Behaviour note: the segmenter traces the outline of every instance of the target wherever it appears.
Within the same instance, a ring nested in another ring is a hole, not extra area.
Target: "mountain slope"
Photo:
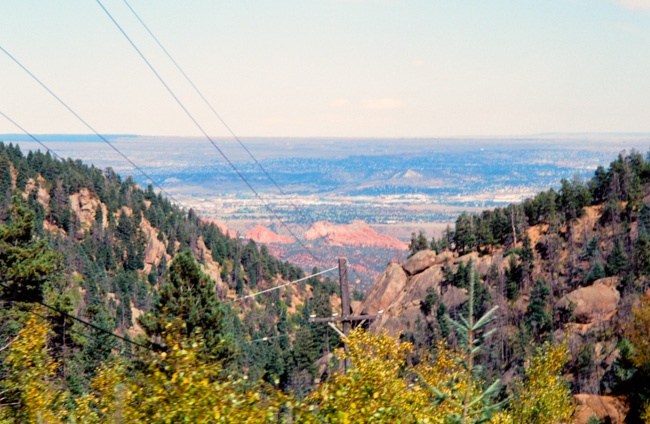
[[[161,286],[165,283],[168,267],[181,252],[189,251],[201,270],[212,279],[212,294],[223,303],[227,331],[232,337],[238,351],[236,369],[247,371],[254,378],[264,377],[269,381],[279,380],[282,386],[311,383],[315,370],[313,363],[322,354],[340,343],[335,335],[325,341],[323,325],[311,326],[306,323],[310,313],[331,314],[331,302],[336,301],[337,284],[326,278],[312,278],[300,284],[243,301],[232,302],[238,298],[306,276],[302,269],[273,257],[265,246],[231,237],[231,233],[212,222],[201,219],[193,210],[183,210],[149,188],[142,190],[130,177],[125,180],[109,169],[103,171],[75,160],[60,161],[40,152],[22,153],[17,146],[0,144],[0,226],[11,222],[12,195],[18,194],[33,214],[37,238],[44,240],[63,257],[61,280],[51,298],[72,314],[108,331],[130,338],[138,338],[143,332],[137,318],[147,314],[158,301]],[[93,370],[112,353],[81,337],[68,337],[64,348],[71,367]],[[87,384],[92,372],[68,374],[69,384],[81,391]],[[70,329],[97,338],[96,331],[77,323]],[[12,329],[0,328],[0,333],[10,338]],[[110,344],[117,341],[103,334],[101,339]],[[270,336],[270,341],[249,342]]]

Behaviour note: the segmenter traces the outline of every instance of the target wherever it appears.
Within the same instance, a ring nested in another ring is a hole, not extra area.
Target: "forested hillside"
[[[28,303],[41,300],[102,329],[148,345],[148,336],[158,336],[163,330],[155,322],[161,314],[189,314],[184,320],[189,334],[193,326],[203,326],[213,339],[227,344],[232,357],[229,367],[239,373],[247,372],[252,379],[264,378],[282,387],[310,385],[315,375],[314,361],[340,342],[335,334],[326,340],[323,325],[306,325],[312,311],[331,315],[330,298],[338,289],[338,285],[328,279],[314,278],[287,289],[236,302],[232,300],[251,293],[303,277],[303,270],[270,256],[266,248],[222,233],[215,224],[203,220],[191,210],[183,210],[149,188],[143,190],[129,178],[123,180],[110,169],[102,170],[72,160],[56,161],[49,153],[33,152],[24,155],[17,146],[0,144],[0,222],[2,226],[2,268],[7,273],[13,256],[5,251],[7,244],[16,243],[23,248],[16,254],[27,255],[38,243],[38,252],[45,252],[38,277],[25,277],[31,289],[26,291],[23,283],[2,275],[7,285],[0,288],[4,300]],[[65,387],[78,394],[87,390],[96,368],[123,348],[130,352],[135,346],[91,327],[48,310],[47,315],[56,321],[53,347],[61,364]],[[209,287],[190,304],[184,305],[183,283],[170,280],[168,270],[173,266],[179,273]],[[4,341],[11,340],[20,325],[14,319],[15,305],[5,302],[0,330]],[[159,310],[160,300],[173,304],[174,310]],[[202,301],[207,311],[195,310]],[[269,341],[250,342],[264,338]],[[14,232],[22,235],[16,240]]]
[[[483,358],[486,375],[503,377],[507,387],[521,375],[536,346],[548,340],[567,343],[571,359],[564,370],[577,400],[591,408],[598,403],[607,404],[611,410],[606,413],[602,407],[598,412],[614,423],[627,415],[626,422],[638,422],[640,413],[650,396],[650,377],[647,359],[650,308],[648,288],[650,273],[650,159],[634,151],[627,155],[621,155],[606,169],[599,167],[590,181],[562,180],[560,189],[543,192],[521,204],[460,216],[453,227],[448,227],[441,239],[428,240],[421,234],[413,235],[410,245],[412,256],[402,266],[391,264],[372,289],[357,313],[374,313],[379,309],[387,310],[382,319],[373,324],[374,329],[385,329],[423,348],[440,339],[454,343],[453,329],[442,317],[447,313],[456,318],[467,308],[467,283],[471,270],[476,270],[476,308],[483,312],[498,304],[495,331],[489,339],[491,348]]]
[[[649,422],[650,384],[650,302],[647,296],[647,277],[650,273],[650,162],[635,152],[614,161],[608,170],[599,168],[589,184],[576,179],[518,205],[460,216],[441,240],[413,235],[411,257],[403,264],[390,264],[361,302],[355,303],[355,313],[379,314],[379,320],[365,324],[375,331],[355,330],[348,339],[348,351],[341,350],[342,340],[324,324],[308,324],[309,316],[329,317],[339,303],[337,282],[319,277],[243,300],[239,298],[303,277],[304,271],[271,257],[265,247],[225,235],[216,225],[174,205],[150,188],[142,190],[132,180],[73,161],[60,161],[40,152],[23,155],[16,146],[0,144],[0,264],[2,309],[0,319],[0,423],[211,423],[215,422],[386,423],[548,423]],[[341,359],[350,358],[351,367],[345,372]]]

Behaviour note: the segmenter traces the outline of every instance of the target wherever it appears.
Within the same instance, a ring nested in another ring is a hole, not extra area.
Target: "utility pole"
[[[321,322],[326,323],[335,330],[344,339],[344,351],[349,354],[349,346],[347,341],[353,322],[362,322],[368,320],[374,320],[381,315],[368,315],[352,316],[351,306],[349,292],[349,286],[347,268],[347,258],[338,258],[340,290],[341,296],[341,315],[334,314],[332,317],[310,317],[309,322]],[[350,366],[350,359],[346,358],[344,362],[344,369],[347,370]],[[343,328],[343,332],[333,323],[342,322]]]

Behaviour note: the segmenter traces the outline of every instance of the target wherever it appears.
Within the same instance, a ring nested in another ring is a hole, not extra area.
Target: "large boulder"
[[[410,275],[414,275],[430,267],[444,263],[447,260],[453,259],[453,253],[447,251],[437,254],[431,250],[425,250],[416,253],[404,263],[403,268]]]
[[[375,314],[380,310],[386,310],[393,300],[405,287],[407,280],[407,275],[399,264],[391,263],[374,283],[370,292],[364,299],[362,303],[355,312],[355,315],[364,314]]]
[[[398,314],[407,309],[414,307],[419,309],[421,301],[425,298],[429,289],[433,289],[439,296],[441,292],[440,287],[440,282],[444,279],[441,267],[437,266],[433,266],[418,274],[410,278],[403,289],[394,299],[389,308],[392,314]]]
[[[574,424],[586,424],[591,417],[598,417],[603,423],[620,424],[625,423],[625,418],[628,412],[629,407],[623,398],[608,396],[602,396],[590,394],[575,394],[574,398],[578,406],[577,413],[574,419]]]
[[[569,310],[575,315],[578,322],[583,324],[602,323],[608,320],[615,314],[620,298],[620,294],[615,288],[610,285],[605,284],[605,281],[598,280],[591,286],[580,288],[571,292],[558,302],[558,307]]]
[[[466,290],[453,286],[448,286],[445,290],[441,297],[441,301],[450,309],[456,308],[464,303],[468,300],[468,295]]]

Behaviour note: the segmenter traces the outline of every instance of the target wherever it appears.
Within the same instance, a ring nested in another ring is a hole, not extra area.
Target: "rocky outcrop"
[[[403,268],[409,275],[413,275],[433,266],[442,264],[446,261],[453,260],[453,254],[448,251],[438,254],[431,250],[425,250],[416,253],[403,264]]]
[[[625,423],[625,418],[629,409],[624,399],[618,397],[594,395],[590,394],[576,394],[574,398],[578,406],[577,413],[574,419],[574,424],[586,424],[592,416],[598,417],[603,423],[620,424]]]
[[[86,229],[91,227],[95,220],[95,212],[101,203],[96,194],[90,192],[87,188],[82,188],[79,193],[77,193],[70,195],[69,200],[70,207],[81,224],[82,228]]]
[[[373,247],[386,249],[403,250],[408,250],[408,244],[393,237],[379,233],[370,227],[363,221],[354,221],[352,224],[342,225],[333,224],[326,221],[318,221],[312,225],[305,235],[306,240],[324,239],[328,244],[341,246],[348,245],[366,247]]]
[[[381,317],[372,323],[371,327],[375,329],[384,329],[393,335],[405,330],[421,316],[421,303],[432,290],[439,295],[441,300],[448,308],[455,308],[463,304],[468,298],[467,291],[453,286],[444,287],[440,286],[444,280],[444,267],[449,266],[452,271],[456,269],[459,263],[465,263],[472,260],[476,267],[487,271],[493,262],[491,257],[486,256],[479,258],[475,252],[456,259],[452,252],[446,251],[439,254],[429,250],[418,252],[401,265],[394,263],[389,264],[385,271],[375,282],[361,306],[354,311],[358,314],[365,313],[373,314],[380,310],[384,311]]]
[[[159,262],[166,253],[166,248],[164,243],[158,239],[158,230],[152,227],[150,223],[145,219],[142,219],[141,228],[144,232],[147,238],[147,244],[144,253],[145,272],[150,272],[152,265]]]
[[[401,291],[396,295],[391,303],[391,307],[387,308],[390,316],[397,316],[409,309],[415,308],[419,310],[421,300],[425,298],[428,290],[433,289],[439,295],[441,294],[440,283],[443,279],[443,275],[441,267],[431,267],[425,271],[411,278]]]
[[[571,292],[558,302],[558,306],[575,314],[576,319],[580,324],[602,323],[610,319],[616,312],[618,304],[620,300],[620,294],[614,286],[612,288],[610,279],[604,279],[602,280],[597,280],[592,286],[582,287]]]
[[[26,184],[25,189],[23,193],[23,197],[26,201],[32,192],[36,190],[36,200],[47,209],[49,206],[50,197],[46,189],[42,187],[42,183],[45,181],[42,176],[38,176],[37,180],[32,179],[34,178],[29,178]]]
[[[290,244],[295,242],[295,239],[287,236],[281,236],[265,227],[258,224],[254,229],[246,232],[246,238],[254,241],[258,243],[269,244]]]
[[[386,310],[395,297],[400,293],[406,284],[407,280],[407,275],[399,264],[391,263],[375,282],[372,288],[359,307],[354,314],[375,314],[380,310]]]

